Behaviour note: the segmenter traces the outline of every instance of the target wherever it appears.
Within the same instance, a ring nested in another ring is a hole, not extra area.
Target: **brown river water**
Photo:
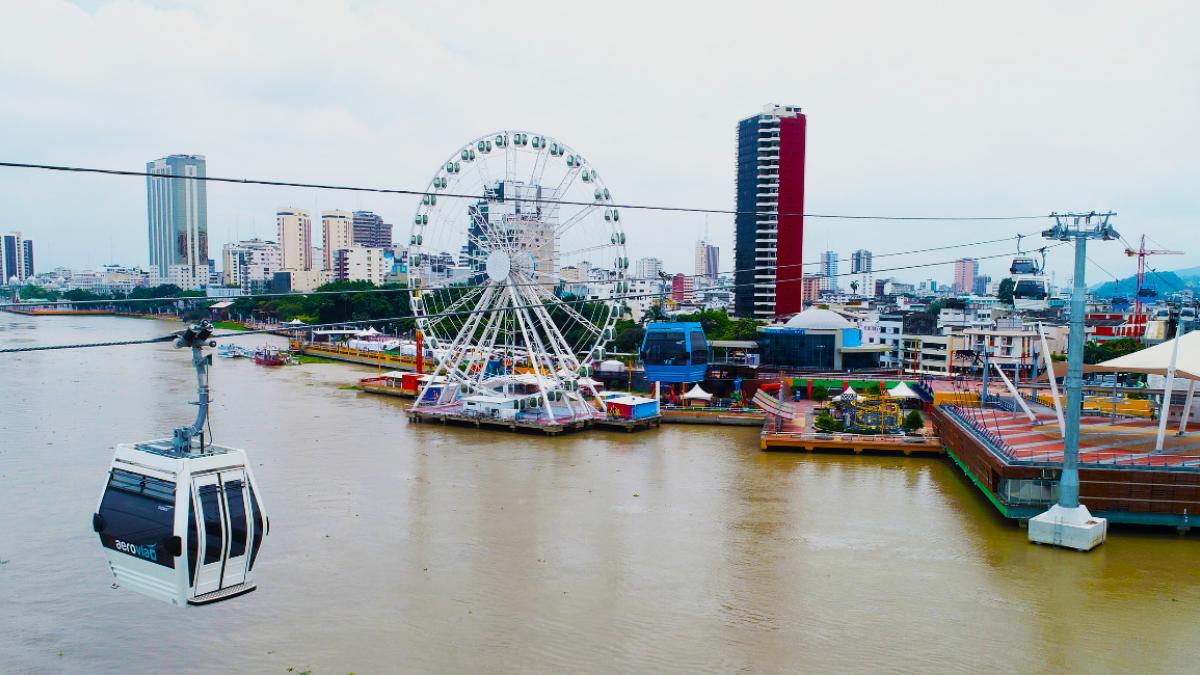
[[[402,402],[342,388],[373,369],[339,363],[267,369],[246,360],[217,359],[212,373],[214,441],[248,449],[273,527],[256,566],[258,591],[208,607],[179,609],[112,586],[91,522],[114,443],[163,437],[194,415],[194,382],[187,353],[164,344],[0,356],[0,672],[314,672],[840,672],[845,671],[1196,672],[1200,667],[1200,536],[1115,528],[1106,544],[1089,555],[1033,546],[1019,527],[1003,520],[948,460],[762,453],[755,429],[674,426],[633,434],[591,431],[556,438],[407,423]],[[0,316],[0,347],[142,338],[177,330],[179,324],[120,318]],[[236,340],[249,347],[273,338],[253,336]]]

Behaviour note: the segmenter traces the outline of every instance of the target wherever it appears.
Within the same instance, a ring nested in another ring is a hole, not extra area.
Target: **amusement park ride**
[[[408,244],[410,298],[417,325],[435,358],[434,378],[440,385],[426,384],[412,411],[427,416],[501,416],[530,424],[561,425],[603,417],[604,405],[588,373],[604,356],[604,344],[611,339],[621,303],[617,298],[630,289],[626,278],[629,265],[621,216],[599,174],[583,156],[555,138],[531,132],[501,131],[475,139],[451,155],[436,171],[415,214]],[[599,274],[610,291],[602,297],[587,297],[586,282],[596,281]],[[475,195],[472,199],[444,195]]]

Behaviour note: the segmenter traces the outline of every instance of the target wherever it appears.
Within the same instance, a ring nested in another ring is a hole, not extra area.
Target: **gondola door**
[[[196,507],[195,514],[196,542],[194,548],[189,541],[189,547],[198,560],[193,562],[196,566],[194,596],[200,596],[244,583],[246,575],[249,548],[250,522],[247,506],[249,502],[248,485],[244,469],[235,469],[194,476],[193,481],[193,502]]]

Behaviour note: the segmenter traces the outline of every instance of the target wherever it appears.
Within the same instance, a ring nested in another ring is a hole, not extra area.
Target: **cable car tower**
[[[1146,266],[1145,260],[1147,256],[1156,255],[1184,255],[1182,251],[1159,249],[1147,249],[1145,245],[1147,237],[1143,234],[1140,238],[1139,247],[1136,251],[1127,246],[1124,253],[1129,257],[1137,257],[1136,291],[1135,296],[1135,315],[1142,314],[1142,304],[1154,304],[1158,299],[1158,290],[1152,286],[1145,286],[1144,281]]]
[[[205,435],[210,399],[207,374],[213,358],[203,348],[217,346],[210,338],[214,329],[209,321],[201,321],[180,332],[175,342],[176,348],[190,347],[198,384],[197,416],[192,424],[174,429],[172,437],[117,445],[93,523],[116,586],[123,586],[147,596],[180,606],[205,604],[242,595],[255,589],[253,569],[262,542],[269,530],[269,522],[244,451],[210,443]]]

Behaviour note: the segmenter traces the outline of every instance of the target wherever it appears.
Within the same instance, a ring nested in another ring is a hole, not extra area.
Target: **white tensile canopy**
[[[307,325],[306,323],[297,318],[295,318],[284,325],[295,326],[300,326]]]
[[[1159,426],[1155,449],[1162,451],[1173,384],[1176,377],[1190,380],[1187,397],[1180,418],[1179,434],[1185,433],[1197,381],[1200,377],[1200,332],[1193,331],[1169,341],[1098,364],[1095,371],[1153,374],[1165,376],[1164,392],[1159,414]]]
[[[1176,377],[1200,381],[1200,331],[1194,331],[1172,340],[1097,364],[1094,371],[1154,374],[1166,375],[1172,367],[1172,354],[1178,346],[1174,367]]]
[[[889,396],[896,398],[919,398],[919,395],[909,388],[905,382],[901,381],[894,387],[888,390],[887,391]]]
[[[848,386],[839,396],[839,400],[852,400],[857,398],[858,396],[854,389]]]
[[[691,390],[684,394],[682,398],[686,400],[703,400],[708,401],[712,399],[713,395],[705,391],[697,383]]]

